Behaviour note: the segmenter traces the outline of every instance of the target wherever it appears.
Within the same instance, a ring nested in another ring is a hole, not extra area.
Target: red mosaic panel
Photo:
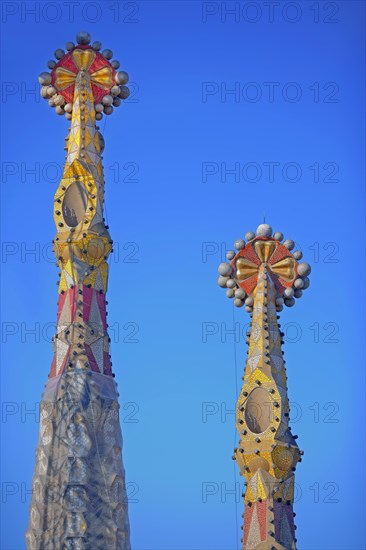
[[[85,322],[88,322],[89,320],[91,305],[93,293],[93,288],[89,288],[85,285],[83,285],[83,318]]]
[[[284,246],[280,243],[278,243],[277,246],[269,260],[269,264],[274,264],[283,259],[286,257],[292,256],[289,250]]]
[[[72,56],[73,50],[70,50],[62,59],[58,61],[51,73],[52,81],[52,85],[55,85],[56,77],[56,69],[60,67],[70,71],[75,74],[75,79],[78,72],[78,68],[75,64]],[[112,74],[112,79],[114,80],[116,73],[107,59],[102,56],[99,52],[95,51],[95,58],[88,70],[88,73],[91,74],[104,67],[110,67]],[[99,103],[106,94],[108,94],[110,90],[99,87],[96,83],[91,83],[91,85],[95,103]],[[68,87],[58,91],[65,99],[69,103],[73,102],[75,85],[73,84]],[[92,49],[89,45],[77,45],[75,49]]]
[[[88,344],[85,344],[85,349],[88,359],[91,370],[96,371],[94,372],[100,373],[97,362],[95,359],[90,347]]]
[[[255,274],[245,280],[240,282],[238,281],[240,287],[248,294],[252,293],[257,283],[258,276],[259,275]]]
[[[259,525],[260,529],[260,533],[261,541],[265,541],[267,536],[266,529],[266,523],[267,507],[268,501],[264,500],[266,501],[258,502],[256,504]]]
[[[245,507],[244,518],[244,544],[246,544],[247,543],[250,527],[251,522],[253,514],[254,506],[247,506]]]

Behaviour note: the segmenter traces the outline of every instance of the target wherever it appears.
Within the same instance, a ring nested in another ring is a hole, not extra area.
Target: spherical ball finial
[[[42,85],[47,85],[51,84],[52,78],[50,73],[46,72],[41,72],[38,78],[39,83]]]
[[[282,241],[284,237],[283,233],[281,232],[275,232],[273,236],[274,238],[275,239],[281,242],[282,242]]]
[[[230,261],[234,259],[236,255],[235,251],[233,250],[228,250],[226,254],[226,258]]]
[[[270,237],[272,234],[272,229],[269,225],[264,223],[259,225],[256,231],[256,235],[258,236],[265,237]]]
[[[241,288],[239,288],[235,290],[235,297],[241,300],[245,300],[246,296],[246,295],[245,291]]]
[[[218,271],[220,275],[225,276],[230,276],[232,272],[232,268],[230,264],[225,262],[222,262],[219,266]]]
[[[129,97],[130,93],[130,91],[128,87],[126,86],[120,86],[120,93],[118,97],[120,97],[122,99],[127,99]]]
[[[57,60],[61,60],[64,57],[65,53],[63,49],[60,48],[55,50],[54,55]]]
[[[298,265],[298,274],[301,276],[307,276],[310,274],[311,270],[311,266],[306,262],[303,262]]]
[[[289,239],[288,239],[286,240],[285,240],[283,244],[287,249],[291,251],[295,246],[295,244],[293,240]]]
[[[236,241],[235,241],[234,245],[237,250],[242,250],[245,246],[245,241],[241,239],[240,239]]]
[[[90,43],[91,39],[91,34],[85,31],[81,31],[77,34],[76,39],[77,43],[80,45],[87,45]]]
[[[284,297],[287,298],[293,298],[294,294],[294,292],[293,288],[289,287],[285,289],[284,293]]]
[[[117,84],[124,85],[128,83],[129,77],[128,73],[125,71],[118,71],[115,78],[117,83]]]
[[[106,50],[103,50],[102,55],[108,60],[112,59],[113,55],[113,54],[112,50],[108,49],[104,49]]]
[[[108,94],[109,95],[105,95],[102,100],[102,104],[106,106],[111,106],[113,102],[113,98],[112,96]]]

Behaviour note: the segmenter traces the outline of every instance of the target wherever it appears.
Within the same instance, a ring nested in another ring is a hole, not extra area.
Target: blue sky
[[[131,77],[133,96],[101,125],[107,146],[104,153],[107,217],[116,246],[110,272],[109,303],[113,365],[120,392],[125,464],[129,494],[132,543],[135,550],[238,550],[242,507],[239,476],[231,457],[236,439],[233,411],[245,361],[245,340],[229,331],[246,325],[249,319],[243,310],[232,311],[232,305],[216,284],[217,267],[226,248],[264,220],[296,242],[312,265],[311,286],[294,308],[282,311],[293,430],[306,454],[296,473],[298,496],[295,506],[299,550],[360,550],[364,548],[364,284],[364,95],[364,4],[360,2],[282,2],[270,9],[264,2],[104,2],[62,3],[2,2],[2,298],[2,550],[23,550],[38,427],[34,412],[49,372],[52,356],[51,338],[56,317],[57,274],[49,244],[55,233],[52,215],[53,196],[61,176],[67,121],[56,115],[34,91],[37,77],[57,49],[83,29],[113,51]]]

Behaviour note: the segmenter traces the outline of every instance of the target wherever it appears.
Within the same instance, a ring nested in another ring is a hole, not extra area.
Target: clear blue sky
[[[39,425],[30,412],[39,401],[52,359],[51,338],[56,317],[57,273],[48,244],[54,236],[53,199],[63,162],[67,120],[57,116],[34,92],[37,77],[53,53],[80,30],[87,30],[113,52],[131,76],[134,93],[101,127],[106,140],[105,163],[107,216],[117,253],[111,263],[109,297],[113,365],[121,394],[124,458],[129,489],[132,542],[134,550],[238,550],[242,507],[239,485],[236,498],[231,492],[240,480],[231,457],[236,437],[233,412],[247,351],[244,340],[225,333],[249,321],[245,311],[235,311],[215,282],[222,249],[264,220],[296,241],[313,267],[310,288],[294,308],[282,312],[294,431],[305,454],[297,470],[298,499],[295,505],[299,550],[364,550],[364,280],[364,65],[364,2],[282,2],[271,9],[262,2],[75,2],[73,12],[67,3],[2,2],[2,170],[2,432],[2,550],[23,549]],[[234,15],[224,10],[237,5]]]

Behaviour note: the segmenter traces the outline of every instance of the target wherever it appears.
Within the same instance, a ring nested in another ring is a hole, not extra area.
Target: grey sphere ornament
[[[62,49],[57,49],[54,53],[55,58],[59,60],[63,58],[65,54],[64,50]]]
[[[90,43],[91,39],[91,34],[86,31],[81,31],[77,33],[76,40],[78,44],[83,45],[87,45]]]
[[[246,233],[245,236],[246,241],[249,241],[255,238],[255,233],[251,231],[250,231]]]
[[[297,260],[301,260],[303,256],[302,252],[299,250],[297,250],[293,252],[293,257]]]
[[[234,305],[237,307],[242,307],[244,304],[245,303],[241,300],[237,298],[234,301]]]
[[[40,90],[40,94],[42,98],[48,99],[48,87],[46,86],[42,86]]]
[[[264,223],[259,225],[256,231],[256,235],[258,236],[265,237],[270,237],[272,234],[272,227],[267,224]]]
[[[253,308],[250,306],[246,306],[245,309],[246,312],[251,313],[253,312]]]
[[[72,114],[67,112],[65,112],[65,118],[68,120],[72,120]]]
[[[92,44],[92,48],[97,51],[99,51],[101,49],[102,45],[103,44],[99,41],[94,41]]]
[[[116,70],[120,67],[120,62],[118,60],[114,60],[111,62],[111,66]]]
[[[75,46],[75,45],[72,41],[68,41],[65,45],[65,47],[67,51],[71,51]]]
[[[236,287],[236,283],[234,279],[230,278],[229,278],[226,284],[227,287],[230,288],[234,288]]]
[[[57,92],[56,88],[53,86],[48,86],[47,92],[49,97],[50,97],[54,96]]]
[[[282,242],[282,241],[284,237],[283,233],[281,232],[275,232],[273,236],[274,238],[275,239],[281,242]]]
[[[58,115],[64,115],[64,109],[59,105],[57,105],[55,110]]]
[[[303,262],[298,265],[298,274],[301,276],[308,276],[311,272],[311,267],[307,262]]]
[[[245,305],[251,307],[253,306],[254,302],[254,298],[252,296],[248,296],[245,300]]]
[[[67,113],[71,113],[73,108],[73,104],[71,103],[67,103],[64,107],[65,112]]]
[[[286,240],[285,240],[283,244],[287,249],[291,251],[295,246],[295,244],[293,240],[289,239],[288,239]]]
[[[294,298],[289,298],[285,300],[285,304],[287,307],[291,307],[294,306],[295,302]]]
[[[298,290],[295,290],[294,295],[295,299],[296,297],[297,299],[302,297],[303,293],[304,292],[300,289],[296,289]]]
[[[116,96],[118,96],[120,92],[120,90],[119,86],[115,85],[113,86],[112,87],[110,91],[111,95]]]
[[[244,290],[241,288],[239,288],[235,290],[235,296],[240,299],[243,300],[246,298],[246,294]]]
[[[99,113],[103,112],[104,108],[104,107],[101,103],[97,103],[96,105],[95,103],[95,110],[98,114]]]
[[[236,252],[232,250],[229,250],[228,252],[227,250],[226,257],[229,261],[234,259],[234,258],[236,254]]]
[[[245,246],[245,241],[242,239],[240,239],[235,241],[234,246],[237,250],[242,250]]]
[[[102,100],[102,104],[105,106],[111,106],[113,102],[113,98],[112,96],[108,94],[109,95],[105,95]]]
[[[102,51],[102,55],[108,60],[112,59],[113,55],[113,54],[112,50],[108,49],[106,49]]]
[[[110,115],[112,114],[114,109],[113,110],[113,106],[109,105],[106,105],[104,108],[104,112],[106,115]]]
[[[118,107],[122,104],[122,100],[118,97],[115,97],[113,100],[113,105],[114,107]]]
[[[294,282],[293,285],[295,289],[299,289],[303,288],[304,284],[304,282],[301,278],[297,278]]]
[[[275,299],[276,306],[283,306],[284,302],[284,299],[281,297],[280,296],[276,297],[276,301]]]
[[[99,112],[97,112],[95,116],[96,120],[100,121],[101,119],[102,121],[103,115],[103,114]]]
[[[231,275],[232,271],[232,267],[229,263],[225,262],[221,262],[218,268],[218,270],[219,274],[223,276],[227,276]]]
[[[58,106],[63,106],[65,104],[65,100],[63,96],[59,94],[57,94],[54,98],[55,105]]]
[[[276,305],[276,310],[277,312],[281,312],[283,309],[283,305]]]
[[[128,87],[126,86],[120,86],[120,92],[119,97],[122,99],[127,99],[130,95],[130,91]]]
[[[49,60],[47,64],[48,68],[52,70],[56,65],[56,62],[53,60]]]
[[[116,73],[115,79],[118,85],[124,85],[128,83],[129,77],[128,73],[125,71],[120,71]]]
[[[38,77],[38,80],[40,84],[44,86],[47,85],[51,84],[52,78],[50,73],[46,72],[42,72]]]
[[[235,295],[235,290],[233,288],[229,288],[226,292],[227,297],[229,298],[233,298]]]
[[[308,277],[304,277],[303,279],[304,283],[303,290],[307,289],[310,285],[310,281]]]
[[[218,285],[222,288],[227,288],[226,286],[227,280],[228,282],[229,277],[227,277],[220,275],[217,280]]]
[[[292,298],[294,296],[294,292],[293,288],[289,288],[289,287],[285,289],[284,293],[284,297],[287,298]]]

